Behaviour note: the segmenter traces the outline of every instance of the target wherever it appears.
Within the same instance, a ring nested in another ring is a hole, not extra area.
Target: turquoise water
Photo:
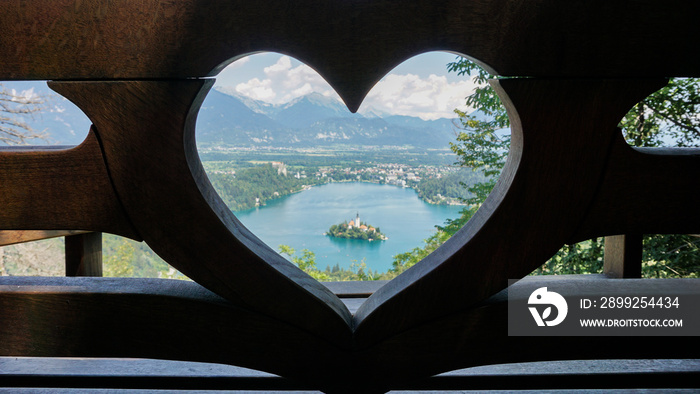
[[[315,187],[308,190],[268,202],[266,206],[234,213],[240,220],[265,243],[277,251],[280,244],[289,245],[298,251],[309,249],[316,254],[317,267],[322,270],[337,263],[342,267],[349,268],[353,262],[365,262],[374,272],[384,272],[391,268],[392,256],[423,245],[423,241],[433,233],[435,225],[442,225],[446,219],[459,217],[460,206],[437,206],[424,203],[412,189],[366,183],[355,182],[351,183],[333,183]],[[358,212],[362,221],[379,228],[389,239],[384,241],[365,241],[333,238],[323,235],[331,225],[353,220]]]

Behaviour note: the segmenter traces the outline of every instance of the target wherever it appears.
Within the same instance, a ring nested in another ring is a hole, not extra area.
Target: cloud
[[[360,111],[371,111],[401,115],[416,116],[426,119],[448,118],[455,117],[454,108],[465,110],[465,97],[469,95],[477,85],[471,79],[455,82],[448,82],[447,77],[431,74],[426,78],[422,78],[417,75],[410,74],[389,74],[378,83],[367,96]]]
[[[315,92],[331,97],[339,98],[335,92],[319,74],[308,66],[303,64],[294,67],[289,56],[281,56],[276,63],[263,69],[264,79],[254,78],[236,85],[235,89],[237,93],[259,100],[274,104],[286,103],[296,98]]]
[[[274,103],[277,95],[277,89],[274,89],[272,81],[268,79],[261,80],[257,78],[254,78],[245,83],[238,84],[235,90],[239,93],[257,100]]]
[[[34,92],[34,87],[23,90],[19,92],[15,89],[11,89],[10,101],[15,102],[22,104],[32,103],[34,101],[38,101],[42,98],[38,94]]]
[[[453,111],[456,107],[465,110],[464,101],[477,85],[470,79],[451,82],[443,75],[431,74],[425,78],[415,74],[407,73],[405,74],[389,74],[372,89],[365,99],[360,109],[360,113],[367,112],[385,113],[399,115],[417,116],[425,119],[450,118],[455,117]],[[235,92],[259,100],[274,104],[286,103],[298,97],[314,92],[339,99],[335,92],[319,74],[304,64],[294,66],[289,56],[281,56],[275,63],[264,68],[262,78],[256,77],[235,85]]]

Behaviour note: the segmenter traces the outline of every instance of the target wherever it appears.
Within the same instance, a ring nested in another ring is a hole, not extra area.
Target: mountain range
[[[350,113],[340,101],[315,93],[300,97],[284,104],[274,105],[222,90],[213,89],[207,96],[198,114],[196,134],[197,143],[201,146],[223,145],[249,147],[306,147],[340,145],[368,146],[411,146],[417,148],[447,148],[456,135],[452,119],[423,120],[417,117],[370,113],[362,115]],[[33,129],[48,132],[50,144],[71,145],[80,143],[87,133],[91,123],[80,110],[67,100],[49,90],[44,82],[4,82],[5,88],[9,90],[14,89],[18,93],[32,88],[34,93],[45,97],[46,103],[42,112],[24,119]]]

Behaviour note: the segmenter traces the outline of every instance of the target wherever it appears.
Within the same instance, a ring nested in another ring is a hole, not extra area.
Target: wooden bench
[[[73,230],[111,233],[147,242],[160,256],[197,283],[157,280],[90,278],[0,278],[0,355],[55,357],[131,357],[224,363],[270,372],[328,392],[381,392],[451,370],[485,364],[547,360],[623,358],[698,358],[683,337],[645,338],[643,345],[634,337],[583,339],[575,337],[528,338],[508,336],[505,291],[509,279],[520,279],[542,264],[564,244],[601,236],[699,232],[700,214],[695,189],[700,173],[699,151],[633,149],[625,143],[616,125],[630,107],[665,84],[667,77],[700,77],[700,57],[691,49],[700,35],[700,3],[687,0],[654,1],[466,0],[283,1],[203,0],[159,1],[31,0],[0,2],[0,80],[49,80],[49,86],[81,108],[94,124],[82,145],[66,150],[13,148],[0,150],[0,230]],[[198,159],[193,136],[196,114],[217,73],[234,60],[262,50],[290,54],[320,72],[354,112],[372,86],[394,67],[412,56],[435,49],[467,55],[497,75],[508,77],[492,82],[510,112],[513,138],[509,158],[496,188],[474,218],[445,245],[399,277],[381,287],[352,312],[341,298],[282,258],[241,225],[213,190]],[[634,280],[618,282],[634,291],[652,293],[675,289],[693,292],[698,281]],[[583,283],[618,280],[594,276],[576,279],[560,278],[561,285],[574,290]],[[608,265],[616,276],[634,276],[637,269],[619,261]],[[633,243],[617,238],[622,251]]]

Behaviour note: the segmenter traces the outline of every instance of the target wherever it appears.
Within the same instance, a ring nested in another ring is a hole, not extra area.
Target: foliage
[[[700,271],[700,235],[689,235],[681,234],[661,235],[657,234],[645,236],[643,242],[643,276],[663,278],[668,277],[700,277]]]
[[[240,170],[234,173],[212,173],[208,174],[211,184],[232,212],[250,209],[263,204],[267,201],[302,190],[304,185],[316,184],[320,182],[314,178],[297,178],[280,173],[270,164],[258,166]]]
[[[397,255],[393,257],[392,267],[389,272],[393,275],[397,275],[414,265],[424,258],[426,257],[446,241],[451,236],[447,232],[439,230],[424,241],[425,245],[422,247],[416,247],[410,251]]]
[[[552,257],[544,264],[533,271],[533,274],[538,275],[563,274],[585,274],[598,273],[602,272],[603,266],[604,238],[601,237],[570,245],[565,245]]]
[[[390,273],[381,273],[375,272],[368,268],[364,259],[361,262],[353,261],[348,269],[342,268],[337,264],[333,267],[327,266],[324,271],[329,277],[328,281],[359,281],[382,280],[389,280],[396,276]]]
[[[471,184],[483,179],[483,175],[468,169],[450,168],[456,156],[447,153],[447,146],[445,151],[428,151],[422,150],[400,151],[391,156],[384,150],[354,151],[335,151],[328,149],[306,152],[269,152],[263,149],[252,152],[244,151],[200,152],[204,167],[212,184],[233,212],[254,208],[258,204],[263,205],[271,198],[277,198],[302,189],[306,185],[317,185],[329,182],[367,182],[381,184],[387,183],[385,171],[387,165],[401,167],[406,175],[393,183],[400,184],[399,180],[406,182],[405,186],[413,188],[421,199],[432,204],[450,204],[459,203],[463,199],[469,197],[469,193],[462,184]],[[269,162],[274,160],[285,163],[289,175],[277,174],[269,168]],[[252,173],[259,178],[259,182],[249,182]],[[299,173],[303,176],[299,180],[291,174]]]
[[[425,241],[425,246],[394,257],[392,272],[399,273],[421,260],[455,233],[471,218],[493,188],[505,162],[510,142],[509,123],[505,109],[491,87],[485,82],[493,76],[463,57],[448,65],[448,70],[466,76],[471,76],[478,85],[473,94],[466,98],[466,105],[477,110],[469,114],[456,110],[460,118],[461,130],[455,143],[451,144],[451,148],[458,157],[457,164],[482,171],[487,179],[467,187],[472,196],[466,200],[468,205],[463,209],[459,218],[447,221],[445,225],[437,228],[436,233]],[[658,146],[671,137],[674,145],[679,147],[696,146],[700,140],[700,81],[695,79],[671,79],[668,85],[640,102],[623,118],[620,125],[628,142],[636,146]],[[643,240],[643,275],[649,277],[686,276],[697,276],[699,269],[698,257],[700,238],[696,235],[646,235]],[[536,274],[572,274],[601,272],[603,265],[604,238],[597,238],[576,244],[564,246],[547,262],[533,272]]]
[[[648,147],[659,146],[664,143],[664,137],[673,141],[673,145],[680,147],[696,147],[700,138],[700,89],[700,83],[697,79],[683,78],[670,79],[667,85],[638,103],[622,120],[620,126],[625,132],[625,137],[631,145],[639,147]]]
[[[187,277],[177,271],[162,259],[144,242],[139,242],[109,234],[103,234],[103,270],[104,276],[153,278],[188,279]]]
[[[33,130],[23,119],[23,117],[32,115],[43,110],[43,98],[34,94],[31,90],[27,92],[23,92],[19,94],[13,90],[9,91],[0,83],[0,144],[11,145],[22,145],[31,140],[38,139],[46,139],[46,134]]]
[[[320,281],[360,281],[386,279],[391,279],[396,275],[376,273],[366,267],[366,263],[363,261],[359,263],[355,261],[351,264],[350,269],[340,268],[338,264],[331,268],[329,265],[323,272],[316,267],[315,257],[315,253],[307,249],[302,249],[302,256],[297,256],[295,249],[287,245],[279,245],[278,249],[281,255],[287,256],[289,260],[312,277]]]
[[[295,249],[287,245],[279,245],[278,249],[281,255],[285,255],[296,265],[302,270],[315,279],[321,281],[327,281],[331,279],[326,273],[321,271],[316,268],[315,253],[307,249],[302,249],[302,256],[295,256]]]
[[[126,240],[122,240],[115,252],[106,256],[103,261],[103,276],[108,277],[133,277],[135,268],[132,264],[134,259],[135,249],[133,245]]]
[[[440,177],[422,178],[416,188],[419,198],[432,203],[441,203],[447,199],[453,199],[459,201],[465,201],[473,196],[470,192],[467,185],[471,185],[483,182],[486,178],[482,173],[473,171],[467,168],[465,168]]]
[[[43,240],[16,244],[0,247],[0,276],[65,276],[65,265],[64,238],[52,238]]]

